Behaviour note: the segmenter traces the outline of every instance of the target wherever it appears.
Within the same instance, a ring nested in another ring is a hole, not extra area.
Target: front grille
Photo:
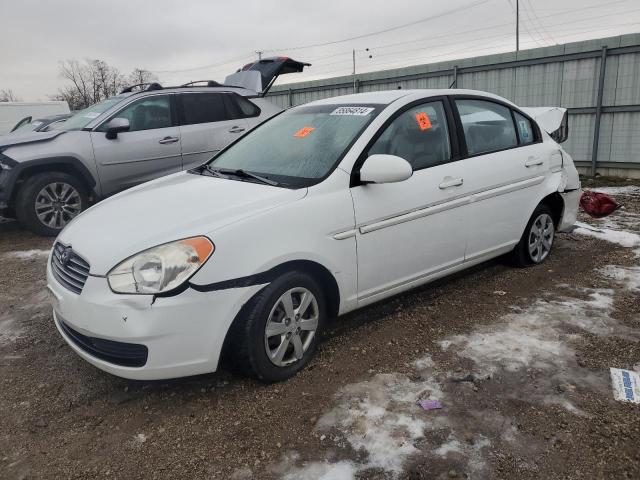
[[[90,271],[90,265],[70,248],[63,245],[58,242],[54,246],[51,260],[52,272],[55,277],[64,287],[77,294],[81,293]]]
[[[130,367],[141,367],[146,364],[148,356],[148,350],[146,345],[126,343],[109,340],[86,336],[73,329],[68,325],[58,316],[57,320],[59,325],[62,330],[71,341],[82,350],[95,357],[110,363],[121,366]]]

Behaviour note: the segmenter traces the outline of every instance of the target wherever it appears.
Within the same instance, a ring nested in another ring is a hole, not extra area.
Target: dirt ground
[[[102,372],[77,357],[56,332],[46,296],[45,263],[51,240],[34,237],[12,222],[0,223],[0,478],[70,478],[325,479],[422,479],[455,478],[522,479],[640,478],[640,406],[614,401],[608,368],[640,369],[640,245],[633,242],[640,230],[640,189],[613,195],[626,206],[609,219],[591,222],[600,232],[583,229],[558,236],[554,252],[545,264],[529,269],[514,269],[499,260],[332,321],[314,359],[306,370],[286,383],[267,386],[226,372],[167,382],[130,382]],[[440,400],[444,408],[426,411],[415,403],[421,399]],[[609,231],[631,231],[621,240]]]

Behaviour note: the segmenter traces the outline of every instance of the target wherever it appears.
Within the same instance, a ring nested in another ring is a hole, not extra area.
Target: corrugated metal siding
[[[569,124],[570,132],[568,141],[564,145],[577,162],[590,162],[591,158],[600,67],[600,49],[605,45],[610,49],[627,47],[607,56],[603,93],[603,113],[601,117],[598,153],[598,162],[634,163],[640,169],[640,65],[640,33],[521,51],[516,57],[515,52],[449,61],[358,75],[358,91],[363,92],[402,88],[448,88],[454,81],[453,68],[458,67],[457,87],[488,91],[502,96],[522,106],[559,106],[580,110],[570,111]],[[314,100],[353,93],[353,79],[350,75],[315,81],[276,86],[268,97],[283,108],[307,103]],[[606,107],[617,107],[627,111],[612,111]],[[574,58],[563,58],[572,54]]]

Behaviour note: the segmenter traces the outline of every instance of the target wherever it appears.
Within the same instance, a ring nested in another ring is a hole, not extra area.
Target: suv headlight
[[[157,246],[141,252],[125,260],[112,269],[107,275],[109,286],[116,293],[139,294],[155,294],[167,292],[178,287],[186,281],[203,265],[213,252],[215,247],[207,237],[200,236],[181,240]]]

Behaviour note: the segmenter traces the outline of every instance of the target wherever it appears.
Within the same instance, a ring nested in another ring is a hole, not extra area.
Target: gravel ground
[[[608,367],[640,368],[640,257],[640,244],[623,246],[586,233],[559,234],[553,256],[543,265],[522,271],[496,261],[332,321],[310,367],[289,382],[267,386],[226,372],[167,382],[132,382],[105,374],[78,358],[56,333],[47,301],[44,278],[46,255],[52,240],[34,237],[10,222],[0,224],[0,463],[0,478],[92,478],[307,479],[558,478],[640,478],[640,407],[613,400]],[[619,229],[640,233],[640,195],[628,190],[616,196],[626,207],[608,219],[589,222],[599,229]],[[416,403],[420,399],[438,399],[444,408],[424,412]]]

